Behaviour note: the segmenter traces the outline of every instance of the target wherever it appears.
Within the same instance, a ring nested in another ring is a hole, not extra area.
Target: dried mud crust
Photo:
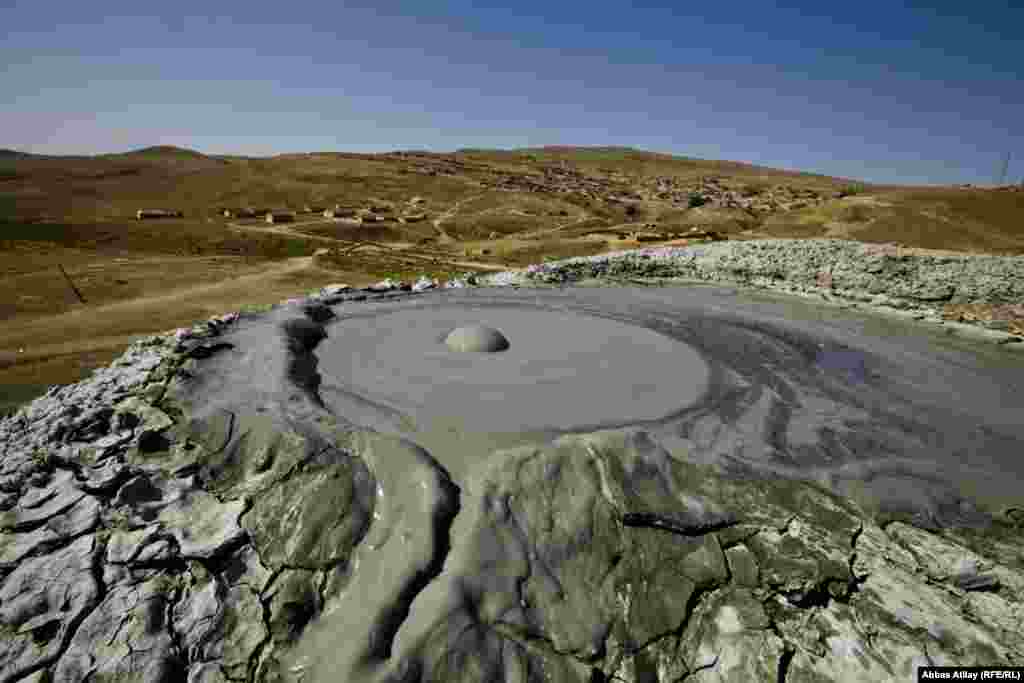
[[[941,317],[945,320],[957,322],[983,324],[1004,322],[1005,326],[1000,325],[999,328],[1016,335],[1024,336],[1024,302],[1013,304],[998,304],[982,302],[974,303],[945,303],[942,308]],[[905,247],[901,245],[872,245],[866,248],[866,253],[875,253],[888,254],[895,257],[906,256],[954,257],[973,256],[987,256],[987,254],[913,248]]]

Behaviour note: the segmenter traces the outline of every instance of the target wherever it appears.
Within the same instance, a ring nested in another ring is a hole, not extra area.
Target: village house
[[[155,209],[139,209],[136,213],[137,220],[167,218],[179,218],[183,217],[183,212],[177,210]]]
[[[223,210],[223,216],[226,218],[254,218],[264,213],[252,208],[229,208]]]
[[[265,219],[267,223],[289,223],[295,221],[295,213],[287,210],[273,210],[267,212]]]
[[[334,208],[330,208],[323,211],[322,215],[326,218],[349,218],[356,215],[355,209],[338,206]]]

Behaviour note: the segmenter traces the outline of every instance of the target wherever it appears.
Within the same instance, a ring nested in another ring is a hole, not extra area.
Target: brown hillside
[[[716,234],[731,239],[834,236],[871,242],[895,242],[911,247],[983,253],[1024,254],[1024,192],[1016,190],[888,187],[727,161],[709,161],[622,148],[553,147],[513,150],[462,150],[452,153],[402,151],[383,154],[317,153],[268,157],[214,156],[176,147],[158,146],[122,153],[88,157],[41,156],[0,150],[0,383],[14,404],[54,383],[72,382],[115,357],[133,336],[156,333],[247,304],[276,302],[335,280],[364,285],[387,277],[410,278],[421,273],[440,277],[475,269],[492,269],[623,248]],[[223,208],[295,211],[296,222],[269,225],[261,217],[224,217]],[[136,221],[139,209],[181,210],[183,217]],[[86,301],[80,302],[57,267],[62,266]],[[321,211],[338,205],[344,218],[324,217]]]

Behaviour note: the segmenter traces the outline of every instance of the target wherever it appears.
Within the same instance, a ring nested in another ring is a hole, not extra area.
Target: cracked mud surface
[[[1024,381],[1019,355],[910,330],[905,323],[718,287],[606,289],[445,290],[415,295],[353,292],[220,325],[188,341],[154,338],[134,346],[121,366],[89,383],[52,392],[16,417],[0,424],[0,681],[585,681],[908,680],[917,664],[1024,664],[1024,547],[1020,542]],[[506,333],[511,347],[500,354],[454,359],[441,342],[446,330],[482,321]],[[546,376],[565,393],[535,391]]]

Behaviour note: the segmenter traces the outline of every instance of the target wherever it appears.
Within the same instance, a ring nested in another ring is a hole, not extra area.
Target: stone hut
[[[289,223],[295,221],[295,213],[287,210],[273,210],[266,213],[265,219],[267,223]]]
[[[183,212],[177,210],[157,209],[139,209],[136,213],[137,220],[168,218],[179,218],[183,217]]]
[[[236,208],[232,209],[230,208],[224,210],[223,215],[227,218],[254,218],[267,212],[263,211],[263,212],[250,208]]]
[[[351,208],[338,206],[324,210],[322,214],[325,218],[350,218],[356,215],[356,211]]]

